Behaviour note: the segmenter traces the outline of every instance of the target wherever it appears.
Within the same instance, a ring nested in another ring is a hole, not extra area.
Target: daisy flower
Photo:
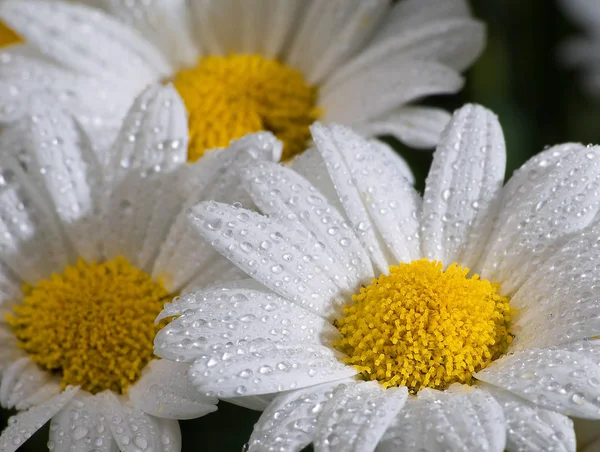
[[[583,87],[589,94],[600,95],[600,4],[594,0],[561,0],[559,3],[566,14],[583,28],[584,32],[584,36],[572,38],[563,43],[560,49],[560,54],[561,58],[565,64],[581,68],[583,72],[582,81]]]
[[[158,319],[177,317],[156,335],[155,352],[166,359],[190,364],[189,380],[202,394],[221,398],[276,395],[256,425],[249,444],[250,451],[299,450],[312,442],[317,450],[349,451],[398,450],[575,451],[575,439],[570,416],[600,419],[600,376],[597,304],[600,233],[600,148],[569,144],[552,147],[530,160],[503,186],[506,156],[503,133],[495,115],[482,107],[467,104],[454,115],[437,148],[422,198],[402,175],[402,168],[391,154],[382,154],[351,130],[339,125],[311,127],[316,149],[297,157],[290,168],[266,161],[247,166],[242,177],[251,197],[263,214],[217,202],[200,203],[189,213],[192,226],[252,279],[189,293],[165,307]]]
[[[49,448],[55,452],[79,450],[179,452],[181,441],[177,420],[199,417],[216,410],[216,398],[199,395],[186,379],[188,365],[157,359],[153,354],[153,339],[159,327],[154,321],[166,301],[193,288],[236,276],[239,271],[207,245],[198,242],[187,224],[185,211],[201,199],[244,200],[236,173],[251,160],[278,160],[282,146],[268,131],[248,136],[194,164],[187,165],[187,115],[183,104],[173,87],[152,86],[143,92],[131,108],[112,151],[111,164],[103,170],[92,154],[89,143],[78,124],[67,114],[39,102],[30,118],[16,132],[27,131],[23,136],[9,129],[3,135],[4,150],[0,170],[0,402],[4,408],[20,410],[0,436],[0,452],[12,452],[51,418]],[[193,184],[194,190],[187,201],[180,184]]]
[[[207,150],[228,145],[231,139],[262,130],[272,131],[284,144],[284,159],[304,150],[310,135],[308,127],[317,119],[353,125],[366,135],[391,134],[413,147],[433,147],[450,116],[442,110],[412,104],[429,95],[454,93],[463,86],[461,72],[473,62],[482,49],[485,31],[483,25],[471,17],[466,0],[403,0],[394,4],[389,0],[276,0],[214,1],[157,0],[149,1],[87,0],[94,8],[62,1],[7,0],[0,3],[0,17],[29,44],[7,49],[0,56],[0,121],[10,121],[22,115],[40,91],[48,92],[67,107],[90,131],[100,128],[104,137],[113,124],[117,124],[134,96],[150,83],[171,80],[189,112],[190,147],[188,158],[194,162]]]

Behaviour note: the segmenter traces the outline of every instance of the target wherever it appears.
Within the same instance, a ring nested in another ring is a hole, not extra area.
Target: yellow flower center
[[[479,279],[478,275],[468,278],[469,269],[453,264],[444,271],[440,262],[424,259],[390,267],[390,274],[381,276],[352,297],[353,303],[344,307],[344,316],[335,323],[342,336],[333,346],[347,354],[346,363],[355,366],[366,379],[377,380],[385,387],[407,386],[413,394],[426,387],[443,389],[456,382],[470,384],[474,373],[484,368],[504,353],[512,339],[508,329],[511,316],[510,299],[498,294],[499,285]]]
[[[273,132],[284,144],[283,158],[286,159],[304,150],[310,135],[308,126],[318,119],[318,111],[315,107],[317,98],[317,88],[307,84],[301,73],[275,60],[270,60],[258,55],[232,55],[221,57],[213,56],[202,58],[195,67],[178,72],[174,78],[173,84],[185,102],[189,117],[190,145],[188,155],[190,161],[197,161],[207,150],[228,146],[231,140],[239,138],[246,134],[266,130]]]
[[[0,48],[5,47],[22,42],[22,39],[14,31],[4,24],[5,23],[0,22]]]
[[[122,394],[139,378],[143,369],[153,356],[153,339],[160,326],[155,325],[154,321],[166,301],[170,300],[169,294],[161,284],[152,280],[150,276],[134,267],[123,257],[102,263],[87,263],[81,260],[75,265],[67,267],[61,274],[55,274],[33,286],[26,286],[23,300],[7,318],[18,340],[19,346],[41,367],[62,377],[62,386],[77,385],[92,393],[97,393],[108,389]]]

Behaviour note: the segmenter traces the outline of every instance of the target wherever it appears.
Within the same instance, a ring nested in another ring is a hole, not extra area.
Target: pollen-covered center
[[[335,323],[342,336],[333,346],[348,355],[345,362],[356,367],[366,379],[377,380],[385,387],[407,386],[413,394],[426,387],[443,389],[456,382],[470,384],[474,373],[484,368],[504,353],[512,339],[508,328],[511,310],[508,298],[498,294],[499,286],[476,276],[468,277],[468,269],[454,264],[444,270],[440,262],[424,259],[390,267],[390,274],[381,276],[352,297],[353,302],[344,307],[344,316]]]
[[[8,317],[20,347],[41,367],[62,377],[62,386],[77,385],[92,393],[97,393],[108,389],[121,394],[139,378],[143,369],[153,357],[153,339],[159,327],[153,322],[170,296],[164,287],[133,266],[123,257],[102,263],[87,263],[81,260],[75,265],[67,267],[61,274],[56,274],[32,286],[25,287],[23,300]]]
[[[0,20],[0,48],[6,47],[15,44],[22,42],[22,40],[18,34],[16,33],[2,22]]]
[[[317,88],[307,84],[300,72],[281,63],[258,55],[230,55],[226,56],[211,56],[200,59],[196,67],[183,70],[175,75],[173,83],[184,101],[189,117],[190,144],[188,154],[190,161],[195,161],[210,149],[228,146],[231,140],[239,138],[246,134],[266,130],[273,132],[284,144],[282,158],[286,159],[302,151],[310,137],[308,126],[318,119],[317,100]]]

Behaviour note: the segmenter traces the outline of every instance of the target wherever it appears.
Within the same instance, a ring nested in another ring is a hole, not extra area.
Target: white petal
[[[223,262],[215,265],[215,261],[224,260],[209,244],[199,238],[189,225],[187,218],[187,212],[190,207],[203,200],[215,200],[228,203],[241,202],[251,206],[251,200],[240,182],[239,173],[249,163],[255,160],[278,160],[281,154],[282,144],[271,133],[262,132],[249,135],[235,141],[226,149],[210,151],[194,164],[187,165],[180,184],[180,190],[188,198],[169,231],[153,268],[153,277],[163,279],[169,291],[178,291],[195,277],[201,279],[205,271],[208,277],[214,268],[223,267]]]
[[[240,291],[243,293],[256,293],[254,296],[267,293],[272,294],[266,287],[246,275],[244,279],[226,281],[212,284],[175,298],[170,302],[165,303],[164,308],[155,321],[157,323],[164,319],[181,315],[188,308],[194,310],[198,308],[198,304],[204,302],[204,300],[214,297],[218,298],[220,293],[226,293]]]
[[[319,103],[324,109],[323,121],[350,124],[358,124],[373,120],[410,102],[426,96],[441,94],[449,94],[459,91],[463,85],[463,79],[455,70],[434,61],[424,61],[408,58],[385,60],[380,64],[350,76],[340,82],[326,82],[319,91],[320,96]]]
[[[293,67],[298,68],[305,74],[308,82],[314,84],[322,82],[331,72],[334,68],[345,61],[363,47],[374,31],[380,24],[384,16],[389,10],[389,2],[382,0],[369,1],[351,0],[313,0],[309,6],[291,46],[286,62]]]
[[[338,314],[345,300],[343,292],[334,279],[339,279],[340,274],[336,273],[337,267],[331,257],[327,256],[317,242],[295,230],[287,228],[275,219],[265,217],[251,211],[223,204],[209,202],[199,204],[191,210],[190,219],[192,225],[214,248],[255,279],[282,296],[301,305],[307,309],[325,317]]]
[[[422,149],[427,149],[435,147],[439,142],[443,131],[450,119],[450,115],[446,111],[436,108],[412,106],[407,106],[399,109],[391,113],[364,125],[359,126],[358,130],[369,136],[391,135],[411,147]]]
[[[439,261],[448,266],[455,262],[471,267],[476,263],[491,228],[495,205],[503,182],[506,162],[505,146],[503,133],[497,118],[491,111],[476,105],[467,105],[456,112],[443,134],[441,141],[434,155],[434,159],[426,183],[423,204],[421,241],[424,255],[429,259]]]
[[[69,261],[68,249],[62,232],[58,226],[56,214],[49,207],[44,197],[37,192],[22,170],[21,165],[13,155],[4,154],[0,167],[0,234],[0,246],[3,250],[0,256],[5,263],[20,277],[27,282],[35,283],[42,279],[49,277],[51,273],[62,270]]]
[[[289,40],[291,33],[294,29],[295,23],[301,15],[307,2],[299,1],[290,1],[282,2],[278,0],[263,0],[263,7],[257,19],[263,21],[256,25],[265,29],[255,31],[256,38],[260,40],[256,48],[261,49],[258,53],[269,58],[275,58],[279,56]],[[253,5],[248,5],[251,9]],[[251,2],[243,2],[246,4]]]
[[[169,75],[172,69],[156,49],[133,31],[98,10],[79,5],[74,5],[63,2],[50,2],[24,0],[16,2],[1,2],[0,7],[0,16],[4,21],[30,44],[52,59],[78,72],[86,73],[94,76],[98,74],[119,79],[125,77],[129,80],[137,80],[141,89],[147,84]]]
[[[60,382],[56,377],[55,379],[51,380],[26,398],[22,400],[15,405],[15,409],[21,411],[38,405],[46,401],[52,397],[60,393],[62,389]]]
[[[338,199],[350,223],[355,230],[363,246],[367,250],[376,269],[383,273],[387,272],[391,257],[387,255],[388,250],[379,236],[363,200],[361,193],[352,178],[344,157],[344,151],[348,146],[347,142],[338,143],[330,130],[319,125],[314,125],[311,130],[316,145],[334,188]]]
[[[316,345],[295,346],[279,345],[259,339],[216,348],[204,354],[192,364],[189,375],[191,382],[199,391],[222,398],[276,393],[342,379],[357,374],[355,369],[342,363],[343,355],[328,347]]]
[[[324,197],[309,182],[290,169],[272,162],[263,162],[251,165],[243,174],[243,179],[255,204],[265,214],[275,216],[290,228],[304,226],[307,233],[323,244],[331,255],[345,271],[345,275],[349,275],[348,287],[355,290],[359,284],[368,284],[374,276],[373,270],[368,255],[360,243],[353,230],[336,208],[330,205]]]
[[[125,3],[120,0],[97,0],[93,2],[94,6],[101,7],[110,14],[136,30],[157,48],[170,62],[173,68],[193,66],[196,62],[197,56],[197,51],[192,41],[186,0],[174,0],[147,2]]]
[[[107,420],[115,441],[122,452],[139,452],[140,450],[157,451],[161,451],[161,440],[160,436],[161,432],[155,418],[146,414],[136,406],[129,403],[122,403],[112,392],[106,391],[99,395],[101,399],[100,403],[102,412]]]
[[[60,109],[42,102],[32,106],[32,119],[27,119],[24,127],[28,134],[25,138],[24,149],[20,158],[26,164],[21,166],[40,192],[49,202],[58,216],[62,228],[74,246],[78,256],[90,261],[100,260],[98,220],[101,201],[99,197],[103,193],[101,168],[93,153],[91,146],[85,134],[73,119]]]
[[[31,106],[40,96],[48,96],[74,115],[87,130],[95,129],[99,123],[116,127],[129,106],[131,99],[139,88],[132,89],[129,83],[116,83],[94,75],[78,74],[52,63],[29,46],[13,46],[8,48],[3,48],[0,65],[0,122],[10,122],[19,119],[28,113]]]
[[[296,155],[290,163],[290,167],[310,182],[328,200],[329,204],[336,208],[344,217],[346,215],[344,209],[322,158],[319,152],[316,148],[311,148],[297,155]]]
[[[203,267],[201,271],[181,289],[181,294],[184,295],[207,288],[207,287],[225,282],[236,281],[242,280],[248,278],[247,274],[234,265],[228,260],[214,251],[206,253],[212,256],[211,265]],[[192,231],[191,234],[198,240],[197,234]]]
[[[293,0],[283,2],[276,0],[222,0],[218,2],[199,0],[190,3],[192,17],[197,25],[195,28],[198,45],[207,53],[220,55],[241,53],[265,55],[270,58],[277,57],[286,44],[290,34],[294,27],[294,22],[301,15],[306,2]]]
[[[9,408],[13,408],[13,406],[9,406],[8,403],[11,396],[13,387],[14,387],[23,373],[27,371],[27,369],[36,365],[27,355],[10,364],[2,373],[0,387],[0,404],[4,407]]]
[[[552,349],[533,349],[503,356],[475,375],[477,379],[504,389],[543,407],[563,414],[590,419],[600,419],[600,369],[599,362],[585,353],[578,351]],[[578,375],[585,376],[580,379]]]
[[[120,256],[127,258],[133,264],[146,272],[151,272],[156,258],[174,219],[180,211],[183,204],[183,199],[177,188],[177,182],[178,172],[166,173],[157,173],[150,170],[144,174],[131,174],[118,186],[112,194],[105,213],[106,218],[105,223],[104,251],[107,258],[111,259]]]
[[[381,272],[388,273],[388,263],[409,262],[419,257],[421,253],[418,237],[418,214],[421,208],[419,196],[404,175],[396,160],[390,159],[388,154],[383,153],[377,148],[373,148],[362,138],[346,128],[334,125],[328,128],[316,124],[311,128],[315,142],[321,154],[351,223],[368,251]]]
[[[4,262],[0,261],[0,307],[20,298],[21,296],[21,284],[18,277],[13,272]]]
[[[156,418],[154,420],[158,426],[160,439],[162,448],[161,447],[160,452],[181,452],[182,446],[182,438],[179,423],[177,420]]]
[[[58,452],[89,452],[92,446],[96,452],[118,452],[119,450],[113,438],[107,423],[99,409],[97,398],[87,393],[82,392],[72,399],[58,414],[53,417],[50,425],[49,442],[52,446],[52,450]]]
[[[16,361],[3,372],[0,387],[0,403],[3,407],[12,409],[19,407],[18,409],[26,409],[30,407],[28,400],[36,395],[38,391],[49,396],[57,394],[56,379],[48,372],[39,368],[29,357],[24,357]]]
[[[222,345],[260,338],[281,344],[292,345],[312,344],[330,346],[333,341],[339,339],[339,333],[334,326],[322,318],[289,301],[279,297],[266,289],[261,290],[239,288],[237,289],[211,289],[187,295],[167,305],[157,320],[168,317],[178,316],[155,336],[155,354],[176,361],[188,361],[208,352],[218,344]]]
[[[523,348],[543,347],[565,343],[597,335],[600,327],[600,310],[597,269],[600,264],[600,221],[596,220],[582,231],[550,257],[546,263],[537,269],[511,299],[511,306],[518,310],[511,326],[511,330],[515,335],[512,347],[516,350]]]
[[[481,277],[501,284],[504,293],[513,293],[523,284],[530,274],[538,268],[566,242],[577,234],[591,222],[600,208],[600,191],[597,186],[600,181],[600,147],[584,148],[580,146],[569,145],[570,152],[558,151],[561,157],[554,157],[552,153],[546,155],[546,159],[537,159],[537,164],[527,165],[522,172],[518,172],[511,179],[502,195],[502,207],[495,222],[495,227],[488,241],[487,254],[483,255]]]
[[[434,20],[423,24],[411,24],[385,39],[378,37],[376,42],[371,45],[356,57],[336,71],[328,83],[340,83],[349,77],[355,76],[361,72],[377,66],[390,59],[400,60],[410,58],[417,60],[430,60],[439,62],[458,71],[466,69],[480,54],[483,49],[485,41],[485,28],[483,24],[472,19],[463,17]]]
[[[196,44],[202,53],[221,55],[225,55],[230,52],[237,53],[241,47],[238,41],[241,24],[236,22],[241,20],[241,16],[235,8],[238,4],[233,0],[224,0],[217,3],[206,0],[198,0],[193,2],[189,2],[189,6],[193,24],[193,32],[195,32]],[[224,20],[231,20],[236,21],[235,25],[230,22],[226,24]]]
[[[128,394],[133,404],[147,413],[161,418],[174,419],[191,419],[203,416],[216,410],[217,399],[201,396],[189,383],[187,376],[189,365],[171,362],[166,360],[153,360],[147,365],[141,378],[128,390]]]
[[[335,451],[339,450],[361,452],[373,452],[390,424],[403,407],[408,397],[408,389],[405,387],[385,389],[377,382],[359,382],[338,387],[334,392],[332,397],[326,404],[319,418],[314,445],[316,451]]]
[[[7,427],[2,432],[0,439],[0,452],[14,452],[28,439],[67,404],[77,393],[78,388],[72,387],[68,387],[65,391],[41,404],[18,414],[11,418]]]
[[[333,396],[333,389],[342,383],[351,383],[351,381],[341,380],[288,392],[277,396],[265,410],[255,425],[248,444],[248,452],[260,452],[274,448],[279,448],[283,450],[301,450],[313,441],[318,418],[326,403]]]
[[[112,183],[119,184],[128,174],[142,172],[152,168],[157,172],[170,172],[185,164],[187,157],[188,129],[188,118],[182,99],[172,85],[164,86],[155,84],[150,86],[137,97],[124,120],[118,138],[113,146],[114,150],[111,154],[112,158],[107,176]]]
[[[196,35],[196,43],[203,53],[214,55],[223,55],[240,53],[244,45],[242,36],[247,39],[250,31],[254,31],[253,22],[258,2],[252,0],[244,2],[233,0],[223,0],[215,3],[209,0],[198,0],[189,3],[194,25],[193,30]],[[249,3],[248,13],[251,15],[245,27],[244,22],[245,15],[241,11],[246,9],[244,5]]]
[[[469,6],[467,0],[445,0],[441,2],[438,0],[403,0],[395,5],[388,16],[385,25],[377,34],[374,39],[375,43],[396,35],[402,30],[411,28],[416,29],[420,29],[425,27],[430,24],[446,19],[453,19],[466,18],[470,17]]]
[[[173,88],[153,86],[139,96],[129,113],[115,145],[116,150],[111,166],[109,182],[114,188],[106,208],[105,252],[108,258],[120,255],[128,258],[140,268],[150,271],[161,246],[174,218],[180,213],[183,203],[183,194],[179,192],[178,181],[187,157],[187,116],[181,100]]]
[[[389,427],[377,451],[388,452],[402,450],[426,450],[431,452],[484,450],[492,452],[501,452],[505,449],[506,435],[506,426],[501,406],[486,392],[472,387],[457,385],[446,391],[426,389],[420,391],[416,397],[410,397],[394,423]]]
[[[213,200],[232,203],[237,200],[244,204],[249,198],[236,176],[250,163],[254,161],[280,161],[283,145],[271,132],[257,132],[259,133],[248,134],[239,139],[231,141],[228,147],[223,149],[219,148],[209,151],[200,159],[196,162],[186,166],[189,170],[186,176],[182,181],[181,186],[182,191],[187,194],[190,203],[197,203],[203,200]]]
[[[372,152],[376,154],[378,160],[385,160],[387,165],[394,166],[397,173],[405,177],[411,185],[415,185],[415,178],[409,165],[393,148],[384,142],[377,139],[368,139]]]
[[[494,386],[483,383],[478,387],[490,392],[503,409],[507,427],[507,440],[506,449],[525,452],[547,451],[552,450],[558,452],[575,452],[576,448],[575,433],[573,427],[573,421],[564,415],[538,407],[530,402]]]

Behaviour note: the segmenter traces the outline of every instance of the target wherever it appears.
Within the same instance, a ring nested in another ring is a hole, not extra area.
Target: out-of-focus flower
[[[181,441],[177,420],[198,417],[216,410],[216,398],[199,395],[185,378],[189,365],[154,359],[153,338],[160,326],[154,322],[166,301],[193,288],[236,277],[238,270],[207,245],[198,242],[186,223],[186,209],[200,199],[221,198],[230,202],[245,200],[235,172],[252,160],[278,160],[282,144],[267,132],[247,136],[193,164],[187,164],[187,120],[185,107],[172,87],[152,86],[142,93],[129,112],[113,149],[111,162],[102,169],[90,148],[89,141],[72,117],[41,100],[32,107],[34,115],[2,133],[3,156],[0,165],[0,400],[3,407],[20,410],[0,436],[0,451],[14,451],[51,418],[49,446],[52,451],[93,450],[103,451],[132,450],[163,452],[180,451]],[[193,192],[183,186],[193,184]]]
[[[172,81],[188,109],[191,139],[188,157],[194,161],[209,149],[226,146],[233,138],[268,129],[284,142],[284,159],[304,150],[310,135],[308,126],[317,119],[353,125],[366,135],[392,134],[413,147],[434,147],[449,117],[443,110],[411,105],[425,96],[458,92],[464,82],[460,74],[480,54],[484,41],[484,26],[471,17],[466,0],[403,0],[392,6],[391,0],[272,0],[216,1],[154,0],[150,1],[88,0],[96,8],[60,1],[6,0],[0,4],[0,17],[24,38],[29,46],[6,49],[0,57],[0,120],[5,122],[21,116],[40,91],[48,92],[66,107],[102,142],[106,141],[135,96],[149,83]]]
[[[566,65],[580,68],[583,72],[581,77],[583,88],[589,93],[595,95],[600,96],[600,4],[595,0],[562,0],[558,3],[562,4],[564,12],[583,28],[584,35],[572,38],[563,43],[560,49],[560,56],[562,60]]]
[[[177,317],[156,335],[155,352],[166,359],[190,363],[190,381],[203,395],[239,399],[246,405],[277,395],[254,428],[249,450],[300,450],[313,441],[316,450],[346,451],[401,450],[575,451],[574,427],[567,415],[597,420],[600,415],[600,377],[597,304],[600,224],[600,148],[569,144],[552,147],[530,160],[503,186],[506,156],[503,134],[495,115],[480,106],[467,105],[455,114],[437,148],[423,198],[415,191],[392,156],[382,154],[349,129],[339,126],[311,128],[316,148],[293,160],[291,168],[266,162],[249,165],[242,178],[254,202],[265,215],[221,203],[200,203],[190,214],[191,225],[221,253],[247,273],[251,279],[191,293],[166,306],[159,318]]]

